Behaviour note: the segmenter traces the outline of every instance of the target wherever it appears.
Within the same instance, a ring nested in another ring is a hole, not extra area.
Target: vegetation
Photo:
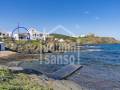
[[[53,36],[55,38],[67,40],[70,40],[72,43],[72,41],[75,42],[80,42],[80,44],[109,44],[120,43],[120,41],[119,41],[112,37],[102,37],[96,36],[93,34],[89,34],[84,37],[78,37],[74,38],[76,37],[72,37],[60,34],[51,34],[51,36]]]
[[[54,38],[62,39],[66,40],[70,40],[74,42],[76,41],[76,38],[74,37],[69,36],[61,34],[50,34],[50,36],[52,36]]]
[[[39,81],[34,78],[33,78],[26,74],[21,73],[17,74],[12,73],[12,72],[7,69],[0,69],[0,90],[54,90],[51,88],[46,87],[39,83]]]
[[[103,37],[95,36],[94,34],[90,34],[84,37],[79,37],[77,40],[82,44],[113,44],[120,43],[120,41],[119,41],[112,37]]]

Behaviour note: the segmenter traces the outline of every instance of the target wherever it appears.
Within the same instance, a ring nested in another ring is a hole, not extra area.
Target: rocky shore
[[[19,87],[21,86],[21,83],[25,83],[25,85],[23,87],[20,87],[23,88],[22,90],[27,90],[25,89],[24,89],[26,86],[28,84],[28,86],[33,83],[30,83],[24,82],[26,79],[31,81],[32,82],[36,83],[36,85],[33,84],[33,88],[38,88],[37,89],[38,90],[82,90],[81,86],[72,81],[68,80],[55,80],[51,78],[49,78],[46,76],[42,74],[36,75],[38,74],[33,73],[29,74],[27,72],[21,73],[22,72],[17,72],[17,74],[13,72],[10,70],[12,72],[8,73],[9,69],[9,67],[17,65],[16,66],[22,61],[20,60],[22,60],[26,58],[26,61],[29,60],[27,59],[32,57],[24,57],[24,58],[19,56],[19,60],[16,60],[16,53],[14,52],[7,51],[3,51],[1,52],[0,53],[0,77],[1,77],[4,78],[5,80],[4,82],[4,80],[1,82],[0,83],[3,83],[1,84],[0,85],[0,89],[3,90],[5,89],[2,89],[6,87],[4,87],[4,83],[7,83],[6,88],[5,90],[8,90],[8,88],[13,88],[11,89],[15,88],[13,89],[17,88],[21,88]],[[3,77],[2,74],[3,69],[8,71],[7,72],[8,74],[6,75],[10,74],[10,78],[12,78],[12,79],[9,80],[13,83],[9,83],[7,80],[6,82],[6,77],[8,76],[5,76]],[[36,89],[34,89],[31,88],[31,89],[28,90],[36,90]],[[16,78],[14,78],[13,77],[15,74]],[[18,84],[15,87],[14,84]],[[22,80],[20,83],[21,78]],[[37,87],[35,86],[38,85]],[[14,80],[14,83],[13,82]],[[41,88],[42,86],[42,89]]]
[[[23,73],[14,73],[11,71],[9,71],[9,67],[5,66],[1,65],[3,66],[0,66],[0,78],[1,76],[0,80],[1,78],[0,90],[6,90],[11,89],[13,90],[13,88],[17,90],[19,88],[21,88],[23,90],[29,89],[30,90],[37,90],[35,89],[40,90],[82,90],[82,88],[77,84],[72,81],[66,80],[56,80],[49,78],[44,75],[27,74]],[[4,87],[4,83],[8,83],[6,85],[6,87]],[[4,76],[2,75],[3,73],[4,75]],[[24,85],[21,84],[24,83]],[[15,83],[15,87],[14,85]],[[10,78],[7,78],[8,77]]]
[[[119,75],[119,71],[118,74],[114,74],[113,70],[112,70],[113,68],[103,69],[102,68],[98,70],[92,65],[91,66],[83,65],[83,68],[74,73],[73,75],[67,78],[65,79],[67,80],[56,80],[48,77],[42,74],[39,74],[39,75],[35,73],[29,74],[28,73],[27,76],[31,78],[28,79],[34,79],[38,82],[37,86],[38,84],[44,86],[49,88],[44,90],[120,90],[120,86],[119,79],[120,81]],[[31,59],[29,58],[32,58],[28,56],[24,57],[19,56],[19,60],[17,57],[15,60],[14,54],[16,57],[16,54],[11,52],[11,55],[10,53],[7,55],[8,52],[0,54],[1,55],[0,60],[1,67],[5,67],[6,68],[14,66],[19,66],[32,67],[36,68],[40,70],[47,71],[50,73],[57,70],[61,68],[61,66],[59,65],[39,65],[39,64],[35,59],[36,56]],[[108,79],[113,77],[110,76],[114,76],[114,79]],[[26,75],[26,73],[22,73]],[[42,89],[38,89],[36,90],[40,90]],[[110,75],[109,77],[107,76]],[[2,88],[1,90],[3,90]],[[31,88],[30,90],[32,90]],[[20,73],[21,74],[21,71]]]

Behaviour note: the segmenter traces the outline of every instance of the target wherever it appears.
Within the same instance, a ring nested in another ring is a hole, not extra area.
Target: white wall
[[[16,39],[14,40],[19,40],[19,35],[18,34],[14,34],[13,37]]]

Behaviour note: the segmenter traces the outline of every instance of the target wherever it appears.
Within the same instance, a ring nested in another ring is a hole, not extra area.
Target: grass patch
[[[12,73],[12,72],[7,69],[0,69],[0,90],[52,90],[54,89],[50,88],[44,86],[40,84],[39,79],[33,78],[30,76],[26,74],[21,73],[17,74]]]

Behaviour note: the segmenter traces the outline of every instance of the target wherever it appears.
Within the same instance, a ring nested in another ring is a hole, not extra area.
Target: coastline
[[[114,90],[114,89],[117,89],[118,90],[120,89],[120,84],[119,81],[120,81],[120,76],[119,76],[120,75],[119,72],[117,70],[119,70],[119,68],[118,69],[116,69],[117,66],[114,66],[114,68],[111,66],[110,65],[108,66],[107,64],[104,69],[104,67],[101,68],[100,64],[101,65],[101,63],[98,61],[98,63],[97,63],[97,60],[95,60],[94,55],[98,55],[99,57],[98,57],[98,60],[99,60],[99,58],[102,58],[103,59],[103,61],[105,60],[102,57],[104,56],[104,52],[107,52],[106,55],[109,55],[110,54],[111,55],[112,52],[111,52],[111,49],[113,51],[115,50],[115,52],[113,52],[114,55],[109,58],[107,57],[108,62],[109,61],[109,59],[112,59],[113,58],[114,61],[114,58],[113,57],[114,57],[115,54],[115,58],[117,54],[116,54],[117,53],[116,50],[118,50],[119,51],[118,48],[119,48],[119,45],[117,44],[116,46],[115,44],[112,45],[110,44],[110,45],[101,45],[102,47],[98,47],[98,46],[97,47],[89,47],[95,49],[95,50],[92,51],[90,51],[89,52],[87,50],[84,52],[83,53],[87,53],[87,56],[89,56],[89,58],[86,57],[86,54],[85,57],[83,57],[86,61],[87,62],[88,59],[88,62],[89,62],[89,66],[88,63],[87,64],[83,64],[83,68],[77,71],[76,73],[75,73],[73,75],[69,77],[65,80],[66,83],[66,80],[67,80],[67,82],[71,82],[72,81],[75,82],[77,85],[79,85],[83,90],[89,90],[90,89],[90,90]],[[33,59],[29,60],[29,58],[28,59],[24,60],[24,58],[23,58],[20,60],[20,59],[16,61],[15,62],[18,62],[19,63],[21,62],[22,59],[23,62],[29,62],[32,63],[32,62],[36,62],[37,63],[36,60],[32,60]],[[93,60],[95,60],[95,63],[93,63],[94,61],[93,61],[90,64],[89,59],[91,60],[90,58],[92,58]],[[101,48],[105,50],[101,50],[101,51],[96,51],[96,48],[98,49],[98,48]],[[64,81],[62,82],[61,80],[57,80],[59,83],[63,83]],[[51,66],[49,67],[48,65],[48,67],[49,69],[53,68],[53,66],[52,67]],[[39,68],[43,68],[42,64],[41,66],[39,66]],[[36,66],[37,69],[37,65],[34,63],[35,65],[34,66]],[[5,62],[8,63],[9,60]],[[12,59],[11,60],[14,62],[14,60]],[[54,68],[57,68],[58,66],[55,67]],[[44,77],[41,78],[46,79]],[[105,49],[104,48],[103,46],[105,46]],[[119,55],[119,52],[118,52],[118,55]],[[113,71],[116,70],[116,72]],[[118,74],[115,73],[117,72]],[[78,90],[80,90],[79,88]],[[106,51],[103,51],[106,50]],[[102,53],[99,53],[102,52]],[[100,56],[103,55],[103,56]],[[106,47],[108,47],[106,48]],[[113,49],[114,48],[114,50]],[[108,54],[108,53],[110,53]],[[91,55],[93,55],[91,56]],[[110,75],[108,76],[108,75]],[[113,47],[114,46],[114,47]],[[112,48],[111,48],[112,47]],[[7,65],[8,65],[8,64]],[[25,65],[25,64],[24,64]],[[96,67],[97,66],[97,67]],[[100,67],[99,67],[100,66]],[[51,67],[51,68],[50,68]],[[99,67],[99,68],[98,67]],[[98,68],[98,69],[97,69]],[[54,69],[53,69],[54,70]],[[50,70],[49,71],[50,71]],[[51,71],[52,72],[52,71]],[[56,81],[56,80],[55,80]],[[64,83],[65,84],[65,83]],[[74,84],[73,84],[74,85]],[[62,86],[61,86],[62,87]],[[68,89],[69,90],[69,89]],[[74,90],[74,89],[73,89]]]

